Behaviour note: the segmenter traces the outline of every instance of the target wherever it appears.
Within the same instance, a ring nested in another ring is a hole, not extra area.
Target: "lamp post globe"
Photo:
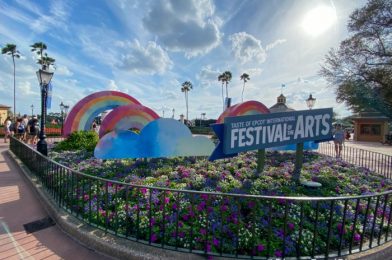
[[[54,73],[47,70],[45,66],[43,66],[43,68],[38,70],[36,73],[37,75],[38,81],[40,85],[41,95],[41,126],[39,136],[39,140],[37,144],[37,151],[44,155],[45,156],[47,156],[47,147],[45,130],[46,118],[47,103],[48,85],[50,82],[52,78]]]
[[[312,95],[311,93],[306,101],[307,105],[310,110],[312,109],[316,101],[316,99],[312,97]]]

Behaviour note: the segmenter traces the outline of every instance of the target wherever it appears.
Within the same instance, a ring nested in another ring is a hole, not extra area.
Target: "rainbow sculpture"
[[[102,112],[121,106],[133,104],[141,105],[139,104],[141,103],[134,98],[124,93],[115,91],[100,91],[92,94],[84,98],[77,103],[71,110],[66,119],[64,123],[64,134],[68,135],[75,131],[82,130],[88,130],[90,129],[95,117]]]
[[[149,108],[142,105],[131,104],[133,105],[120,106],[112,110],[104,119],[101,124],[99,132],[99,137],[102,138],[105,134],[114,130],[127,130],[133,128],[140,130],[150,122],[154,120],[159,118],[159,115]]]
[[[263,114],[270,113],[269,109],[263,104],[261,102],[255,101],[245,101],[247,102],[240,103],[228,108],[221,114],[217,120],[216,124],[223,124],[224,122],[224,118],[227,117],[239,116],[250,115]]]

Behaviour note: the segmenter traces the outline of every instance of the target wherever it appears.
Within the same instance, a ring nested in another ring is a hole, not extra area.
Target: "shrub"
[[[82,150],[86,150],[90,152],[94,151],[94,149],[97,144],[99,139],[97,133],[93,131],[76,131],[71,134],[67,139],[57,144],[54,148],[55,151],[63,151]]]

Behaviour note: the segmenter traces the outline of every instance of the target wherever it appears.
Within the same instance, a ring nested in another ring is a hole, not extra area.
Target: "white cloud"
[[[149,75],[157,74],[161,74],[168,70],[172,67],[173,63],[165,51],[158,45],[154,42],[149,41],[145,47],[140,44],[138,40],[136,40],[132,43],[128,43],[129,49],[129,53],[122,57],[122,63],[120,66],[120,68],[133,72],[141,74],[151,74]]]
[[[281,44],[285,43],[288,40],[284,39],[279,39],[275,41],[274,42],[267,45],[266,47],[266,51],[268,51],[272,49],[278,45]]]
[[[253,36],[245,32],[240,32],[230,35],[229,39],[232,43],[232,51],[236,59],[243,64],[250,62],[263,63],[266,59],[266,53],[265,49],[261,46],[261,41]]]
[[[218,31],[221,23],[220,19],[214,16],[214,4],[209,0],[187,0],[177,1],[173,0],[167,1],[161,1],[154,1],[148,15],[144,17],[143,22],[146,29],[159,37],[165,47],[172,51],[181,52],[185,52],[185,56],[189,58],[207,53],[220,44],[222,34]]]
[[[117,86],[115,81],[114,80],[110,80],[108,85],[107,88],[109,90],[117,91],[119,90],[118,86]]]
[[[250,69],[246,69],[245,68],[244,73],[247,73],[250,77],[250,78],[258,76],[262,74],[263,70],[264,69],[258,68],[248,68]]]
[[[57,66],[56,70],[56,74],[66,76],[72,76],[73,74],[74,73],[70,71],[67,66]]]
[[[39,14],[38,12],[38,19],[34,19],[34,21],[29,25],[32,30],[39,33],[43,33],[47,31],[51,28],[60,28],[63,30],[67,30],[68,26],[67,25],[67,19],[69,15],[68,12],[68,8],[65,4],[65,2],[59,1],[54,1],[53,3],[52,1],[49,11],[49,15],[43,14],[44,13]]]
[[[17,85],[18,93],[19,91],[20,95],[26,96],[30,95],[34,95],[39,96],[39,91],[37,86],[35,91],[32,90],[32,88],[31,83],[28,81],[23,81]]]
[[[213,69],[211,65],[207,65],[207,66],[202,67],[200,71],[196,76],[197,79],[201,82],[201,86],[206,86],[204,85],[210,86],[212,82],[217,82],[219,74],[221,73],[220,71]]]

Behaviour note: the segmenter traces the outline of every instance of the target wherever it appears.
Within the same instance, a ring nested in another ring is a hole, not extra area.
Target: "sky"
[[[127,93],[162,116],[171,117],[174,109],[175,117],[186,113],[185,99],[180,85],[188,80],[194,85],[189,94],[189,118],[193,119],[205,113],[207,118],[217,118],[222,112],[221,84],[216,78],[225,71],[231,71],[233,76],[228,86],[232,104],[240,103],[243,83],[240,79],[240,74],[247,73],[251,79],[245,84],[244,100],[256,100],[270,107],[275,104],[282,90],[287,99],[287,105],[297,110],[307,109],[305,101],[311,93],[316,100],[315,108],[333,107],[339,118],[352,114],[343,104],[336,104],[334,90],[318,73],[330,48],[337,48],[342,40],[348,38],[347,23],[350,13],[364,5],[367,1],[325,0],[179,0],[106,0],[57,0],[53,1],[35,0],[0,0],[0,48],[9,43],[16,44],[22,56],[16,60],[16,113],[31,114],[31,105],[34,105],[34,115],[40,112],[40,93],[38,81],[35,73],[39,68],[36,55],[30,51],[30,45],[36,42],[45,42],[48,55],[56,59],[56,66],[53,79],[52,107],[47,112],[59,112],[61,102],[71,107],[84,97],[95,92],[105,90],[115,90]],[[13,67],[11,57],[3,54],[0,58],[0,104],[13,106]]]

